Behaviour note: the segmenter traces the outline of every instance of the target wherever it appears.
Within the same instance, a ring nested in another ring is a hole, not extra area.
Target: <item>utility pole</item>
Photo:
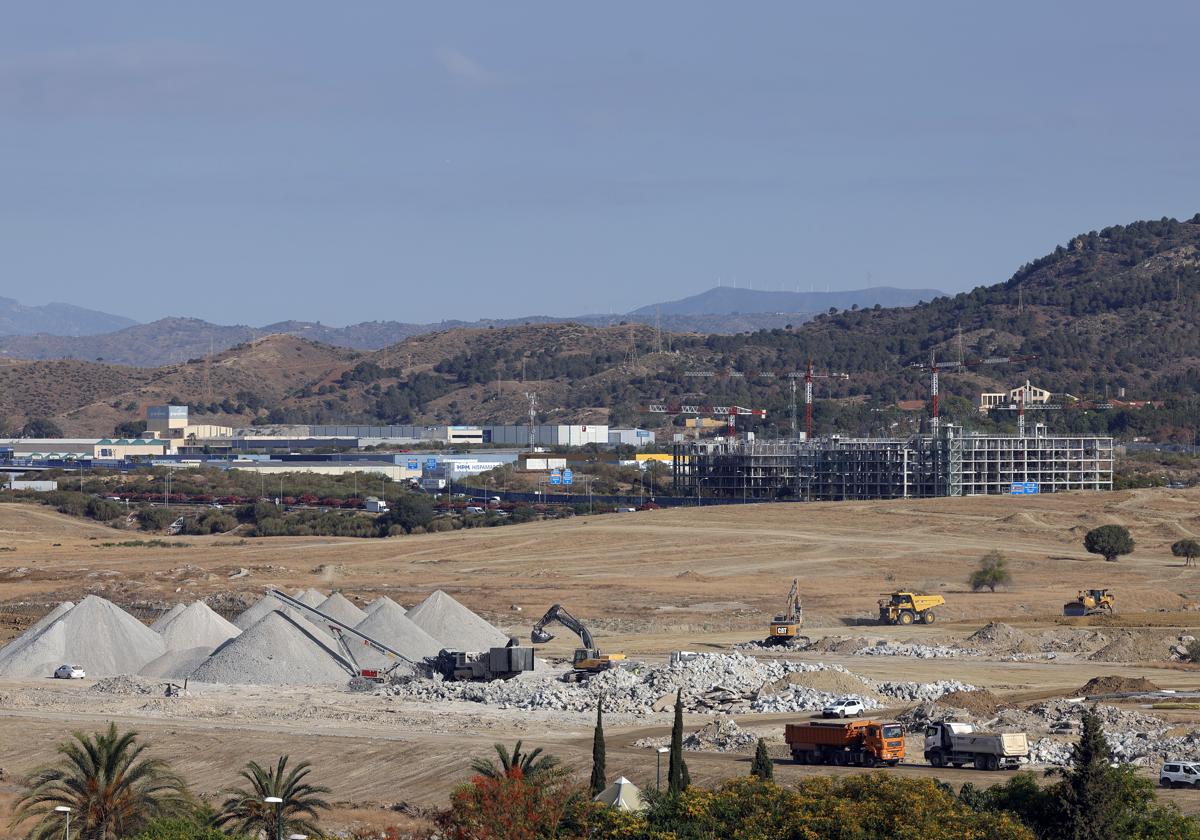
[[[525,392],[525,396],[529,403],[528,412],[528,443],[530,452],[535,451],[535,428],[537,404],[537,397],[536,392]]]

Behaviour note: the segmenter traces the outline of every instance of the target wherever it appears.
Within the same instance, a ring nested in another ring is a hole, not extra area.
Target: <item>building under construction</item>
[[[1039,424],[1029,436],[968,433],[953,425],[942,425],[936,435],[918,435],[905,439],[824,437],[811,440],[761,441],[742,439],[708,442],[692,441],[675,443],[673,457],[673,479],[676,490],[700,498],[785,499],[823,501],[1061,492],[1069,490],[1112,490],[1113,444],[1112,437],[1048,435]]]

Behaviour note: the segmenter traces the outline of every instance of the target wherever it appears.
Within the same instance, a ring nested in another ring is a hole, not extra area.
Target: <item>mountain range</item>
[[[190,404],[196,421],[242,426],[276,423],[423,423],[522,422],[528,415],[527,393],[537,393],[540,421],[652,426],[668,433],[681,419],[645,411],[649,403],[734,404],[767,410],[767,419],[750,421],[765,438],[786,431],[791,422],[792,378],[778,374],[803,370],[811,358],[817,371],[848,374],[816,381],[816,430],[850,434],[901,434],[916,428],[921,412],[905,413],[899,404],[928,399],[929,372],[914,366],[935,357],[946,362],[1010,355],[1021,362],[946,368],[941,383],[943,417],[975,427],[1012,428],[1013,417],[981,417],[973,405],[979,391],[1014,387],[1027,379],[1051,391],[1099,401],[1124,389],[1128,399],[1154,401],[1162,406],[1144,410],[1044,411],[1032,418],[1060,429],[1192,442],[1200,417],[1200,215],[1184,222],[1166,218],[1083,233],[1018,269],[1007,281],[908,307],[844,309],[816,314],[810,321],[734,334],[675,332],[636,322],[608,327],[566,322],[458,327],[421,334],[370,352],[277,333],[169,365],[139,367],[79,360],[10,360],[0,365],[0,434],[16,432],[29,419],[49,418],[70,435],[111,435],[116,424],[141,420],[146,403],[169,401]]]
[[[390,321],[365,322],[343,327],[331,327],[318,322],[284,321],[260,327],[215,324],[195,318],[169,317],[145,324],[60,303],[42,307],[23,307],[15,301],[0,299],[0,356],[24,359],[82,359],[145,367],[179,363],[273,334],[285,334],[336,346],[364,350],[376,350],[418,335],[458,328],[500,328],[519,325],[569,322],[604,327],[620,323],[644,323],[675,332],[734,333],[782,327],[803,322],[833,306],[838,308],[909,305],[941,295],[935,290],[907,290],[884,287],[840,292],[818,293],[771,292],[723,287],[684,299],[643,307],[626,315],[584,315],[567,318],[540,315],[521,318],[419,324]],[[24,311],[42,313],[26,322],[21,320]]]

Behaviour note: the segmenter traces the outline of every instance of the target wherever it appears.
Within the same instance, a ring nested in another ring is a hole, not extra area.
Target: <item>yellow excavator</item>
[[[553,639],[554,635],[544,629],[546,625],[556,621],[578,635],[584,647],[574,650],[572,661],[572,670],[564,676],[564,681],[577,682],[591,675],[615,668],[619,668],[626,658],[624,653],[602,653],[596,647],[591,633],[583,623],[569,613],[559,604],[554,604],[534,626],[531,633],[531,640],[539,645]]]
[[[775,616],[769,627],[769,631],[766,643],[775,645],[786,644],[800,637],[800,632],[803,625],[803,609],[798,590],[798,578],[793,580],[788,596],[785,611]]]
[[[1074,617],[1113,613],[1115,604],[1115,596],[1107,589],[1088,589],[1079,591],[1075,600],[1065,603],[1063,609],[1063,615]]]

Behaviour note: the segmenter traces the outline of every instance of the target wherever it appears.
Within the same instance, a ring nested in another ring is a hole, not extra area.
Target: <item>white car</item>
[[[1163,765],[1160,771],[1159,778],[1160,785],[1164,787],[1200,787],[1200,763],[1190,762],[1168,762]]]
[[[86,675],[85,671],[81,666],[64,664],[60,666],[54,671],[53,676],[56,679],[84,679]]]
[[[822,717],[838,717],[843,718],[851,716],[861,717],[865,710],[865,706],[860,699],[852,697],[845,697],[836,700],[823,708],[822,713]]]

